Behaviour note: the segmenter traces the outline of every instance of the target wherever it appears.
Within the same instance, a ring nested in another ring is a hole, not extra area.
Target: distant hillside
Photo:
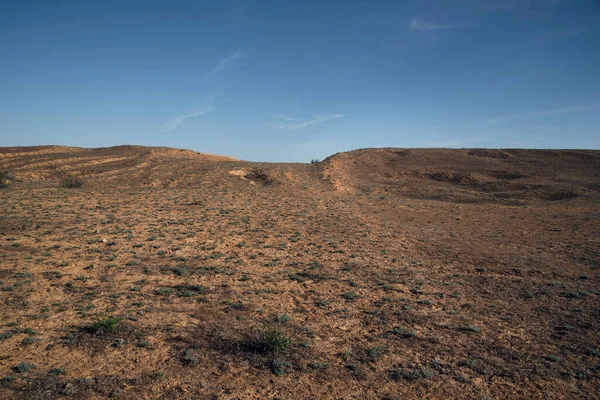
[[[237,161],[234,157],[215,155],[188,150],[163,147],[123,146],[89,149],[85,148],[58,146],[45,146],[0,148],[0,169],[13,171],[22,181],[39,183],[56,181],[67,174],[85,178],[91,183],[111,183],[121,186],[157,186],[170,181],[179,179],[188,172],[201,170],[208,164]]]
[[[236,185],[244,188],[251,182],[287,190],[294,186],[306,190],[331,190],[341,193],[373,193],[377,195],[456,202],[494,202],[508,204],[523,204],[533,201],[554,201],[596,195],[600,189],[600,151],[574,150],[414,149],[386,148],[363,149],[335,154],[318,164],[252,163],[230,157],[162,147],[124,146],[91,149],[59,146],[24,147],[0,148],[0,170],[8,170],[17,175],[24,185],[53,186],[65,175],[74,175],[85,180],[88,187],[197,187],[203,185]]]
[[[486,201],[516,203],[529,200],[560,200],[597,193],[600,189],[600,151],[574,150],[515,150],[465,149],[387,149],[364,149],[336,154],[325,160],[323,174],[339,191],[362,192],[380,192],[384,194],[426,199],[466,202],[479,202]]]

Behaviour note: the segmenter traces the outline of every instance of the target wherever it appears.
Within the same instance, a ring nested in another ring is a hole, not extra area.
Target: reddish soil
[[[504,398],[583,399],[600,398],[599,278],[600,254],[600,151],[528,150],[366,149],[337,154],[315,165],[254,163],[184,150],[131,146],[97,149],[46,146],[0,149],[0,171],[11,171],[0,199],[0,398],[249,399],[339,399]],[[80,178],[83,188],[61,188],[66,176]]]

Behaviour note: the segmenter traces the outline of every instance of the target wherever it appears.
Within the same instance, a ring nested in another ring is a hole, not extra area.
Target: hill
[[[324,398],[600,398],[599,324],[600,196],[600,151],[488,149],[364,149],[336,154],[317,164],[258,163],[178,149],[125,146],[97,149],[44,146],[0,149],[0,171],[10,171],[14,176],[0,194],[0,397],[5,398]],[[70,190],[59,185],[66,175],[82,179],[84,187]]]

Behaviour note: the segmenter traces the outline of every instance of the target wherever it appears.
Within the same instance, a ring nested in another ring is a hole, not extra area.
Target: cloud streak
[[[205,114],[206,114],[214,110],[214,106],[211,104],[206,106],[191,113],[182,115],[176,116],[164,124],[162,128],[163,133],[171,132],[184,123],[185,120],[191,118]]]
[[[421,31],[431,31],[445,29],[449,29],[458,27],[457,25],[445,24],[438,24],[424,21],[416,17],[414,17],[409,21],[408,30]]]
[[[600,110],[600,103],[593,103],[591,104],[582,104],[574,106],[542,110],[525,112],[507,114],[488,119],[484,123],[488,125],[495,125],[526,120],[532,119],[547,118],[569,115],[587,111]]]
[[[328,120],[342,118],[346,116],[344,114],[316,115],[313,119],[303,121],[296,118],[285,115],[280,114],[278,115],[273,115],[272,117],[273,121],[269,122],[267,125],[272,128],[278,129],[293,130],[297,130],[306,128],[314,124],[320,123],[324,122]]]
[[[203,79],[205,81],[209,80],[220,73],[230,65],[247,57],[246,53],[242,50],[238,50],[234,52],[219,60],[217,64],[204,74]]]

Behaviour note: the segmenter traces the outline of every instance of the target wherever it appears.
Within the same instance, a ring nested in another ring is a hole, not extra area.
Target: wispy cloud
[[[207,81],[221,72],[233,63],[234,63],[247,57],[246,53],[242,50],[238,50],[234,52],[219,60],[217,64],[204,74],[203,80]]]
[[[449,29],[458,27],[458,25],[448,24],[438,24],[424,21],[416,17],[414,17],[409,21],[408,30],[425,31],[429,31],[445,29]]]
[[[190,113],[176,116],[163,125],[162,130],[163,133],[170,132],[174,130],[182,124],[187,119],[206,114],[214,110],[214,106],[212,104],[208,104],[202,108]]]
[[[600,110],[600,103],[593,103],[589,104],[582,104],[573,106],[533,111],[516,113],[507,114],[488,119],[483,123],[490,125],[494,125],[533,119],[548,118],[574,114],[589,111]]]
[[[273,115],[272,118],[273,120],[267,124],[270,127],[278,129],[295,130],[303,129],[308,127],[311,125],[323,122],[328,120],[341,118],[346,116],[343,114],[319,115],[315,115],[315,117],[309,120],[300,120],[296,118],[285,115],[280,114],[278,115]]]

